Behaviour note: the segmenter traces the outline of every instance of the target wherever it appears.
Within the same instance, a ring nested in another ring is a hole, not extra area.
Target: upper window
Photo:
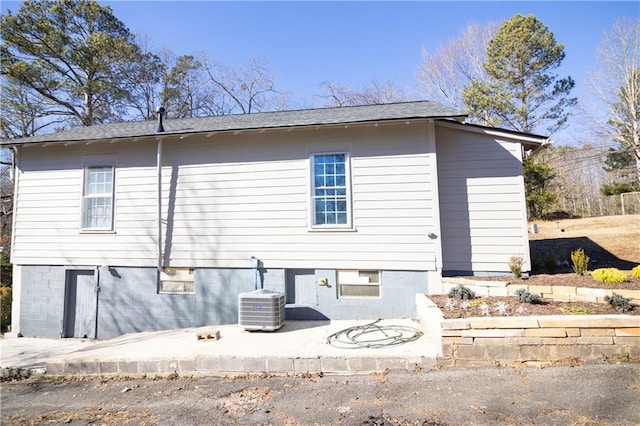
[[[312,154],[312,214],[314,227],[349,227],[351,220],[349,189],[348,187],[349,177],[348,154],[344,153],[337,153],[333,154]]]
[[[87,166],[84,170],[84,179],[82,203],[82,229],[111,230],[113,222],[113,174],[114,167],[111,165],[101,165],[99,166]]]

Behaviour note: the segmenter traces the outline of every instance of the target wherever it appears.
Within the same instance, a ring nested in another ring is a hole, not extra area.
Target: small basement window
[[[374,270],[342,270],[338,272],[338,298],[381,298],[381,276],[380,271]]]
[[[160,273],[159,293],[164,294],[195,294],[195,278],[194,269],[190,268],[185,268],[170,267],[166,268],[163,268]]]

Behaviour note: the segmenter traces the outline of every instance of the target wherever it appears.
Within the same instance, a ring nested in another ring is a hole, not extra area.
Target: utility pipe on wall
[[[162,136],[157,138],[158,143],[157,144],[157,260],[158,278],[163,266],[162,245],[162,165]],[[164,133],[163,120],[163,115],[166,110],[162,107],[158,107],[156,111],[158,115],[158,123],[156,133]]]
[[[158,271],[161,271],[163,265],[162,258],[162,185],[162,138],[158,138],[157,147],[157,265]]]

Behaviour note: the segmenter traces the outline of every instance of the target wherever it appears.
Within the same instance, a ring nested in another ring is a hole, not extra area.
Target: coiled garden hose
[[[364,325],[350,327],[332,334],[327,337],[327,343],[333,346],[347,349],[370,348],[381,348],[398,345],[417,340],[423,333],[416,328],[408,326],[390,325],[377,325],[381,320],[381,318],[371,323]]]

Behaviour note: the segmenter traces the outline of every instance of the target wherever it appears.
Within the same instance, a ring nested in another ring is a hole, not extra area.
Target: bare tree
[[[601,42],[597,51],[598,63],[598,68],[590,74],[590,86],[597,95],[601,103],[606,108],[607,117],[600,117],[601,128],[618,143],[621,151],[628,151],[634,157],[636,166],[636,181],[640,185],[640,30],[640,19],[631,20],[626,18],[622,18],[613,24],[612,28],[603,35]]]
[[[326,101],[326,106],[333,107],[337,107],[363,105],[372,105],[404,101],[407,97],[402,90],[389,81],[382,82],[374,79],[369,82],[362,90],[357,90],[347,86],[334,82],[326,82],[321,85],[323,93],[319,96]]]
[[[287,96],[275,89],[275,76],[267,60],[252,59],[247,65],[236,69],[219,62],[207,61],[206,57],[202,61],[208,84],[212,86],[208,89],[205,103],[210,115],[222,115],[234,113],[247,114],[257,112],[270,111],[283,108],[283,96]]]
[[[419,89],[427,99],[458,109],[466,109],[462,96],[463,88],[475,80],[484,80],[486,75],[483,65],[486,59],[486,49],[489,42],[496,33],[498,25],[492,22],[482,26],[472,23],[468,24],[459,36],[438,47],[433,53],[423,48],[422,57],[422,62],[419,66],[417,76]]]

